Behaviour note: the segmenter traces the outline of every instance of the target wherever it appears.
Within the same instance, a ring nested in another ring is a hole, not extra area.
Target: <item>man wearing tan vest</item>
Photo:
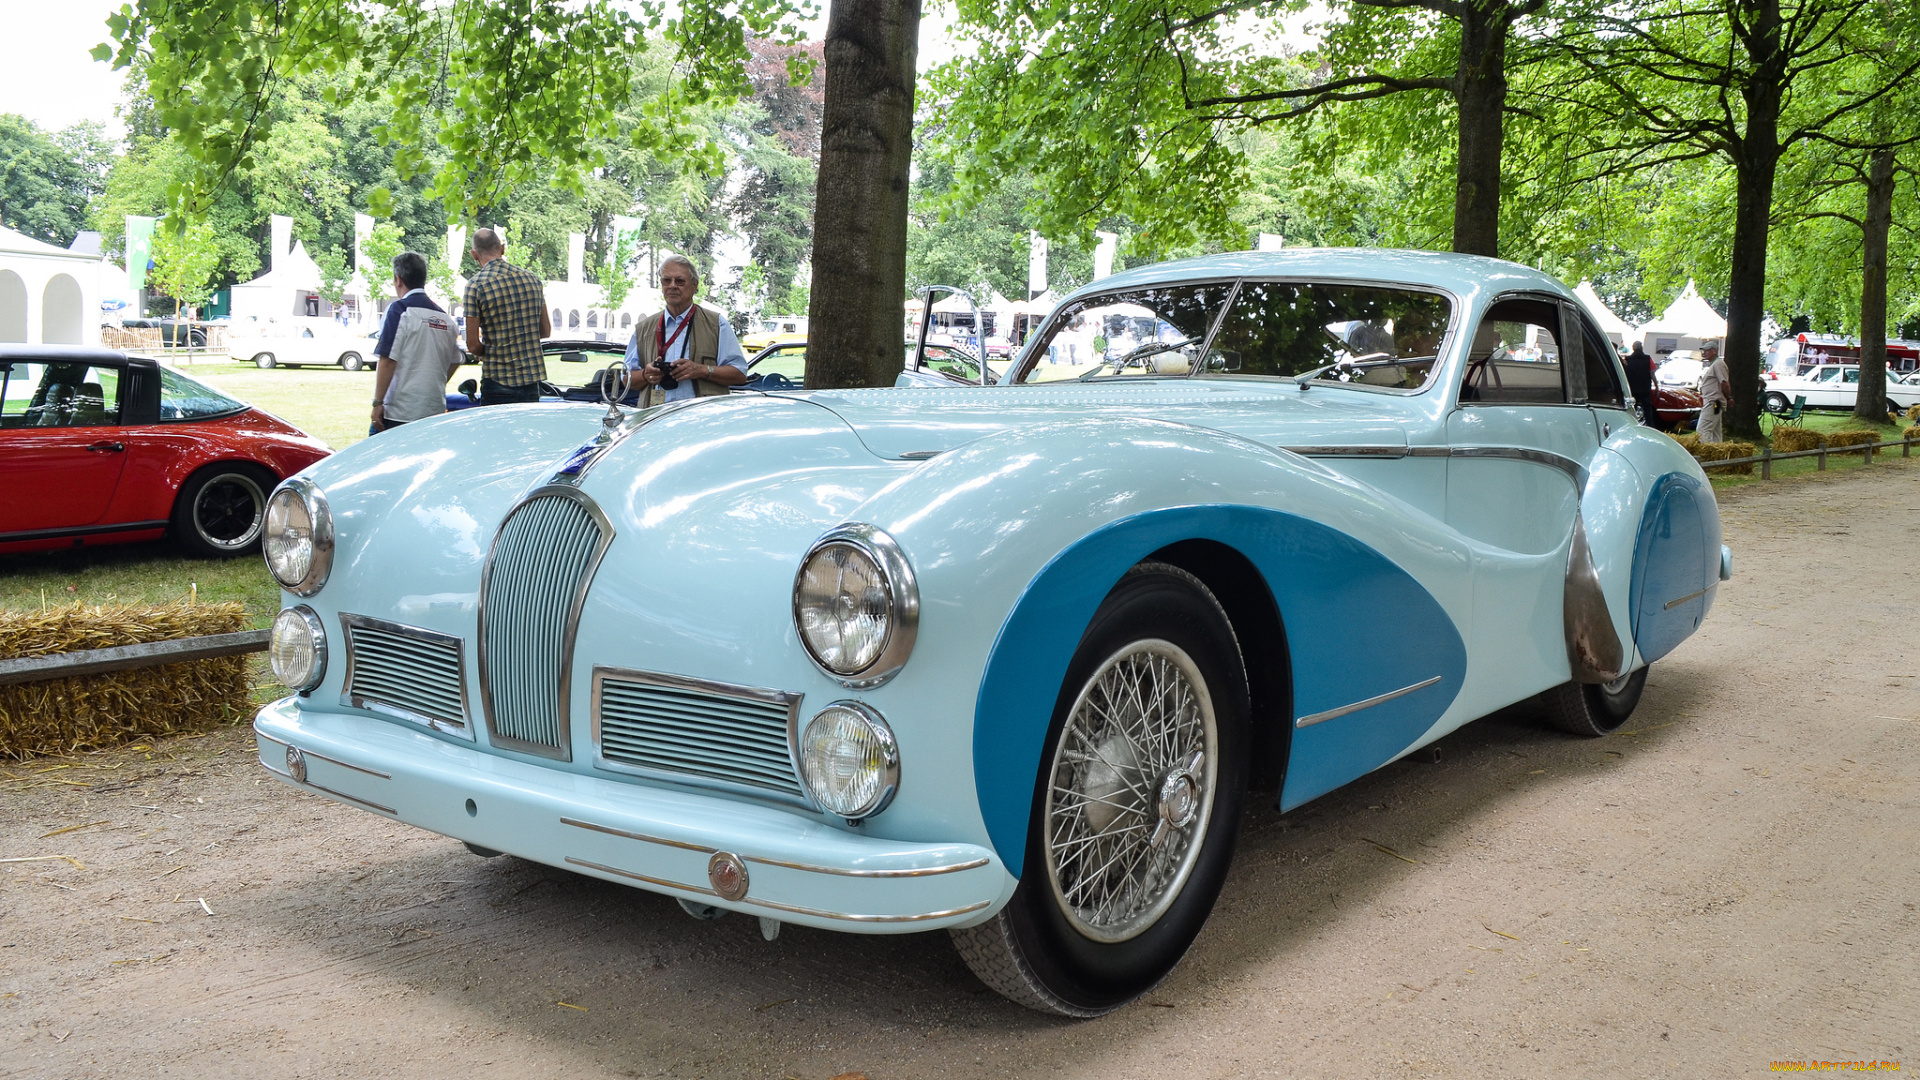
[[[660,286],[666,309],[639,322],[624,354],[629,388],[642,391],[642,406],[697,397],[726,395],[729,388],[747,382],[747,363],[732,327],[716,313],[693,304],[699,282],[697,272],[686,257],[671,254],[661,262]]]

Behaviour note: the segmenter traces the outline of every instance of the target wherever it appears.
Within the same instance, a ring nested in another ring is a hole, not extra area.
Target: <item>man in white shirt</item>
[[[427,264],[423,255],[408,251],[395,256],[392,286],[398,298],[386,310],[382,330],[374,351],[377,363],[372,423],[380,431],[445,412],[445,384],[463,360],[451,318],[426,295]]]
[[[703,396],[721,396],[747,381],[747,361],[731,325],[716,313],[693,303],[699,284],[698,272],[684,256],[671,255],[662,260],[659,282],[666,310],[645,318],[636,327],[625,354],[629,388],[643,391],[642,406]]]
[[[1698,423],[1698,432],[1702,442],[1724,442],[1723,413],[1730,402],[1728,369],[1724,360],[1720,358],[1717,344],[1709,342],[1702,347],[1703,367],[1700,382],[1702,409]]]

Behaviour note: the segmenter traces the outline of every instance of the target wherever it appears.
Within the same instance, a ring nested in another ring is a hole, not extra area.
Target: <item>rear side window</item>
[[[1579,321],[1583,331],[1585,370],[1588,401],[1594,405],[1625,408],[1625,399],[1616,370],[1615,360],[1617,353],[1610,341],[1582,317]]]
[[[1459,400],[1464,404],[1548,404],[1568,402],[1561,365],[1560,312],[1558,305],[1536,300],[1503,300],[1489,307],[1482,317],[1473,337]]]
[[[247,408],[246,404],[162,365],[159,369],[161,384],[160,420],[188,420],[230,414]]]
[[[120,424],[120,373],[118,369],[77,362],[11,362],[0,364],[0,427],[85,427]]]

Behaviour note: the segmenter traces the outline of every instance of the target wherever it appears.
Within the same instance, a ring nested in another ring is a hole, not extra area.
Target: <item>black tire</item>
[[[1633,713],[1642,694],[1650,667],[1644,666],[1612,683],[1603,685],[1569,682],[1539,695],[1548,723],[1561,730],[1581,737],[1596,737],[1608,734],[1620,728]]]
[[[262,352],[252,356],[252,361],[258,369],[273,369],[278,365],[275,355],[270,352]]]
[[[209,466],[194,474],[181,489],[172,512],[171,535],[175,542],[189,554],[205,558],[233,557],[256,551],[263,531],[267,499],[277,481],[266,468],[249,463],[228,462]]]
[[[339,362],[341,367],[350,372],[357,372],[363,369],[365,365],[363,358],[359,352],[348,352],[341,355]]]
[[[1152,989],[1177,965],[1205,923],[1227,874],[1246,795],[1250,709],[1246,675],[1234,632],[1220,604],[1197,578],[1170,565],[1150,563],[1132,569],[1106,598],[1084,633],[1060,690],[1035,791],[1024,868],[1016,894],[996,916],[979,926],[951,931],[957,950],[973,972],[992,989],[1026,1007],[1066,1016],[1091,1017],[1113,1011]],[[1175,764],[1144,762],[1098,703],[1121,686],[1184,689],[1198,701],[1176,747],[1148,747]],[[1097,926],[1068,898],[1084,885],[1120,898],[1111,922]],[[1147,856],[1149,873],[1109,872],[1105,853],[1134,846]],[[1199,763],[1188,748],[1205,745],[1207,705],[1211,704],[1213,760]],[[1083,748],[1077,761],[1066,754],[1070,743]],[[1155,682],[1139,681],[1150,667]]]
[[[1767,392],[1764,397],[1764,406],[1767,412],[1777,415],[1783,415],[1790,411],[1791,406],[1786,396],[1779,392]]]

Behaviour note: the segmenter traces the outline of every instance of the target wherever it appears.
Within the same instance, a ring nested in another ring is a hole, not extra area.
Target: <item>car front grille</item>
[[[347,646],[347,669],[343,699],[349,705],[466,733],[468,723],[462,638],[343,612],[341,619]]]
[[[613,534],[604,517],[586,497],[570,490],[563,493],[538,494],[516,507],[498,533],[483,580],[481,607],[482,682],[490,739],[497,746],[567,760],[569,677],[576,609]]]
[[[718,684],[649,673],[597,667],[594,678],[595,738],[603,766],[631,770],[671,780],[737,788],[805,803],[807,798],[794,769],[790,745],[800,694]]]

